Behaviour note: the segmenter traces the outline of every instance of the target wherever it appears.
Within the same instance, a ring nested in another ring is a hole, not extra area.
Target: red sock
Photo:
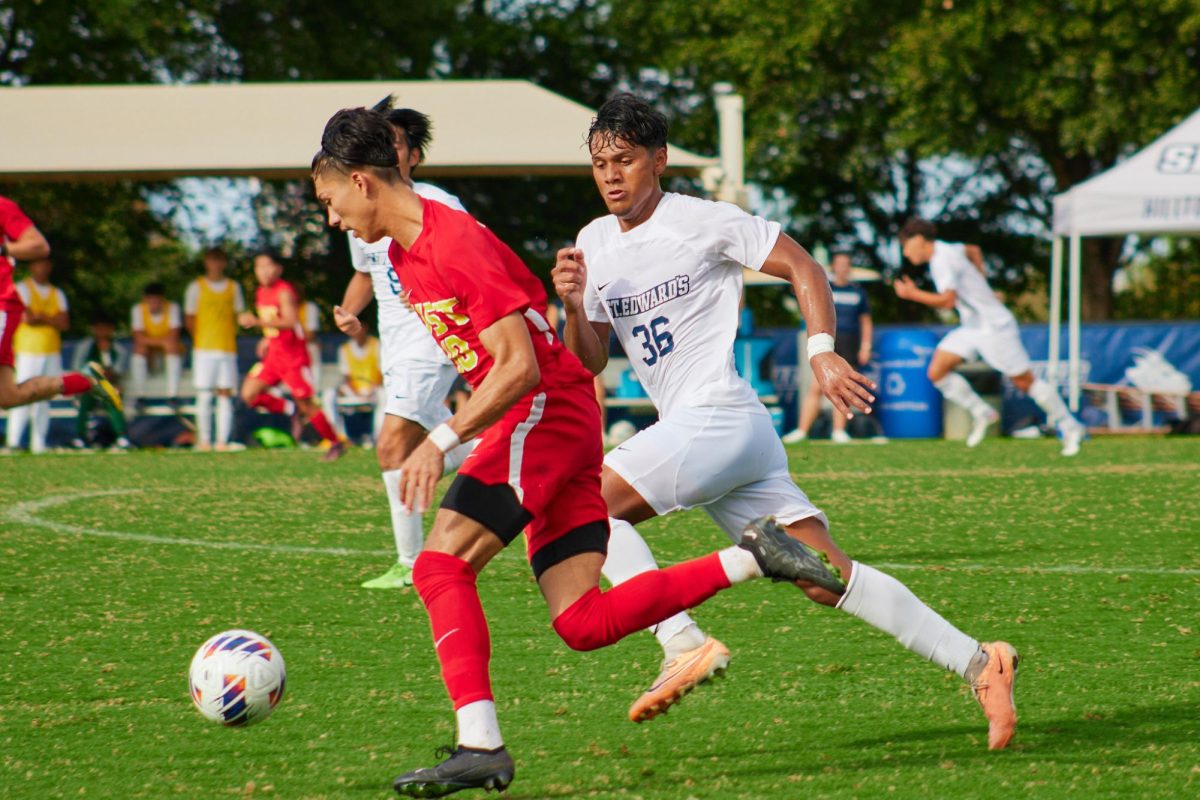
[[[595,587],[588,591],[553,621],[553,627],[567,645],[576,650],[592,650],[612,644],[629,634],[646,628],[701,603],[730,585],[717,553],[663,569],[643,573],[604,592]]]
[[[490,641],[487,623],[476,587],[476,573],[466,561],[444,553],[425,551],[418,556],[413,569],[414,584],[426,608],[443,679],[455,709],[476,701],[493,699],[489,677]]]
[[[287,404],[285,400],[269,393],[263,392],[250,404],[252,407],[261,408],[271,413],[284,413]]]
[[[314,429],[322,439],[332,442],[338,441],[338,436],[326,417],[320,410],[309,420]]]
[[[92,380],[80,373],[74,372],[69,372],[61,375],[62,385],[62,395],[69,396],[80,394],[90,390],[92,386]]]

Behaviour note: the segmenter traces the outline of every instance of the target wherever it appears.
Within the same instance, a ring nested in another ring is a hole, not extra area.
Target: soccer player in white
[[[603,492],[610,514],[611,537],[604,575],[616,584],[655,567],[654,559],[632,525],[680,509],[700,507],[734,539],[753,518],[773,514],[792,536],[825,553],[849,583],[843,595],[809,584],[800,584],[810,599],[849,613],[896,637],[905,647],[963,676],[972,686],[989,720],[989,747],[1006,747],[1017,722],[1011,695],[1017,652],[1004,641],[982,644],[954,628],[896,579],[844,555],[830,536],[828,519],[790,479],[786,454],[765,408],[733,367],[732,347],[737,329],[742,264],[791,282],[810,330],[810,365],[837,412],[867,411],[873,385],[833,352],[834,307],[824,270],[777,225],[730,205],[664,192],[659,182],[668,160],[666,118],[632,95],[617,95],[601,108],[588,133],[594,178],[610,214],[593,221],[578,234],[576,247],[559,250],[552,278],[567,315],[565,343],[594,374],[607,363],[609,333],[614,330],[661,418],[607,455],[602,476]],[[663,674],[629,713],[634,721],[653,717],[727,661],[729,652],[682,613],[653,629],[666,650]]]
[[[894,288],[898,297],[941,309],[957,309],[961,325],[949,332],[938,344],[928,368],[929,378],[947,399],[971,413],[973,424],[966,441],[967,447],[975,447],[982,441],[989,426],[998,420],[998,415],[955,370],[962,363],[979,356],[990,366],[1008,377],[1014,386],[1031,397],[1045,413],[1048,423],[1058,428],[1062,437],[1062,456],[1075,456],[1086,434],[1084,426],[1072,416],[1055,387],[1033,375],[1029,357],[1021,341],[1016,319],[991,290],[980,263],[971,258],[966,246],[937,240],[937,227],[928,221],[914,218],[907,221],[900,231],[903,255],[916,266],[928,264],[936,292],[920,290],[907,276],[895,281]]]
[[[397,588],[412,585],[412,567],[425,539],[421,515],[407,510],[400,497],[401,465],[428,433],[452,415],[444,402],[458,374],[427,329],[403,299],[403,291],[387,253],[392,240],[388,237],[368,244],[350,233],[351,260],[356,272],[346,289],[342,303],[333,310],[338,329],[354,337],[362,326],[358,317],[374,297],[376,302],[385,398],[384,417],[375,450],[388,497],[398,561],[382,575],[361,584],[366,588]],[[396,133],[396,146],[401,174],[419,196],[459,210],[465,210],[457,198],[432,184],[412,182],[411,173],[420,164],[430,143],[431,129],[428,117],[411,109],[392,109],[390,97],[375,108],[387,116]],[[454,472],[474,446],[474,441],[456,447],[445,455],[446,472]]]
[[[185,291],[184,304],[184,321],[193,343],[192,362],[194,387],[196,391],[195,417],[197,430],[195,447],[199,451],[206,451],[213,447],[214,398],[216,411],[215,450],[222,451],[229,449],[234,417],[233,395],[238,386],[237,349],[237,315],[246,310],[243,288],[224,274],[229,258],[222,248],[208,248],[203,256],[204,276],[191,282]]]

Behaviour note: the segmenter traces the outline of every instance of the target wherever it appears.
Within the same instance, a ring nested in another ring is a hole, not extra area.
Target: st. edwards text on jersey
[[[685,274],[675,276],[662,283],[636,295],[606,299],[612,319],[638,315],[676,298],[686,295],[690,290],[690,276]]]

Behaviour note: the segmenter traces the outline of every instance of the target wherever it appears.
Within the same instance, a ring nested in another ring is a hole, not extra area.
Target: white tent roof
[[[1200,109],[1177,126],[1127,160],[1055,197],[1054,204],[1054,232],[1058,235],[1113,235],[1131,233],[1200,233]]]
[[[397,81],[318,83],[156,85],[0,88],[0,180],[170,179],[187,176],[305,177],[327,118],[340,107],[371,106],[391,92],[399,105],[417,108],[434,121],[434,141],[420,174],[430,176],[543,174],[548,175],[590,174],[590,160],[582,141],[595,111],[527,81]],[[672,171],[694,173],[718,162],[673,146],[668,151]]]

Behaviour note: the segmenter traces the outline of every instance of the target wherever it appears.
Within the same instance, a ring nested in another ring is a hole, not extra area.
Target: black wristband
[[[7,242],[0,242],[0,257],[6,257],[8,254]]]

